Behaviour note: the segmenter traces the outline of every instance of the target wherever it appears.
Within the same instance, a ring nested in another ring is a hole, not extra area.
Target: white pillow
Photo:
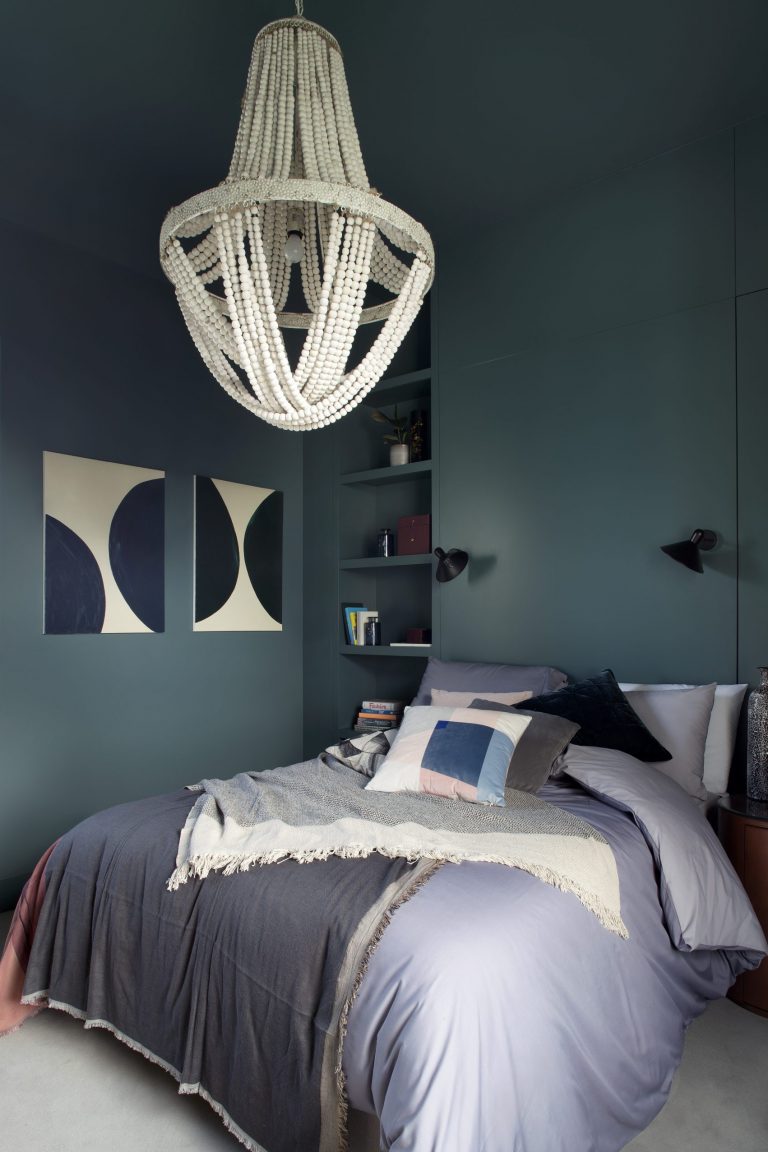
[[[433,688],[431,693],[430,705],[440,707],[469,707],[477,697],[493,703],[513,706],[533,697],[533,691],[497,692],[483,692],[473,691],[467,692]]]
[[[707,791],[702,782],[705,744],[715,696],[715,683],[677,691],[658,690],[626,691],[625,695],[632,708],[655,737],[672,755],[672,760],[652,763],[652,767],[674,780],[702,807],[707,803]]]
[[[715,692],[715,698],[705,745],[703,777],[704,786],[712,794],[721,795],[727,792],[739,718],[745,693],[748,686],[744,684],[717,684]],[[620,684],[621,691],[674,690],[684,690],[695,686],[686,684],[629,684]]]

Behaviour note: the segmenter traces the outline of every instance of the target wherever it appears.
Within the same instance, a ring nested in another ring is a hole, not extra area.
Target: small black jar
[[[377,538],[377,555],[381,557],[393,557],[395,550],[393,531],[387,527],[379,531]]]

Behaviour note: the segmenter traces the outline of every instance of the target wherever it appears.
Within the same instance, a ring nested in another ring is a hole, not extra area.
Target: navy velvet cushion
[[[672,759],[671,753],[657,741],[634,710],[620,688],[612,671],[608,669],[595,676],[565,686],[557,691],[526,700],[519,706],[521,710],[553,714],[572,721],[580,726],[580,730],[570,740],[574,744],[616,749],[643,761],[667,761]]]

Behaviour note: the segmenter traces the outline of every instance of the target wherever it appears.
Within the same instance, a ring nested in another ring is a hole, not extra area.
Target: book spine
[[[361,704],[361,710],[368,711],[401,712],[404,708],[404,703],[400,701],[363,700]]]
[[[358,720],[364,720],[387,721],[393,723],[398,722],[399,718],[396,713],[368,712],[360,711],[358,715]]]
[[[375,731],[389,729],[398,726],[391,721],[365,720],[356,722],[355,727],[356,730],[362,730]]]
[[[378,612],[375,610],[369,610],[360,610],[357,615],[356,626],[356,645],[365,646],[365,629],[366,623],[370,620],[379,620]]]
[[[357,621],[358,611],[355,609],[351,609],[348,614],[348,624],[349,628],[348,643],[354,646],[357,646]]]

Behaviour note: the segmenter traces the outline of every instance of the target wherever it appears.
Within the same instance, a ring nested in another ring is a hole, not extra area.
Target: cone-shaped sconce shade
[[[433,550],[438,559],[436,571],[436,578],[438,582],[448,582],[460,574],[466,566],[469,558],[467,552],[459,549],[450,549],[447,553],[439,547]]]
[[[661,546],[662,551],[691,570],[703,574],[703,567],[700,552],[712,550],[717,543],[717,534],[710,530],[695,529],[689,540],[680,541],[669,545]]]

